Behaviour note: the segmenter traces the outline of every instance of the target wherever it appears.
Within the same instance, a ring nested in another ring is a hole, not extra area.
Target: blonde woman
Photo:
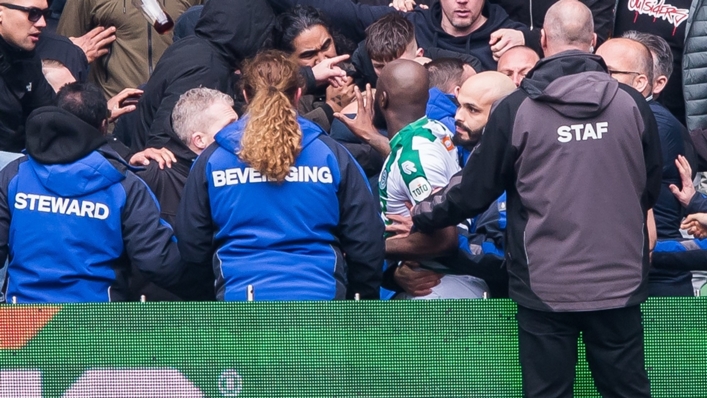
[[[326,135],[317,125],[298,116],[295,107],[302,90],[299,68],[285,53],[266,50],[244,65],[241,84],[249,105],[243,119],[227,126],[215,136],[216,143],[205,150],[197,160],[188,179],[177,216],[177,233],[181,255],[194,272],[214,270],[217,299],[229,301],[246,300],[248,285],[254,286],[255,300],[326,300],[352,298],[357,293],[365,299],[378,299],[384,253],[383,225],[376,209],[375,200],[360,169],[348,152]]]

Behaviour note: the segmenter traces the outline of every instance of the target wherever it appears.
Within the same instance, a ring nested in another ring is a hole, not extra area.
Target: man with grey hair
[[[648,99],[652,99],[654,75],[654,68],[652,56],[648,48],[640,42],[631,39],[621,38],[607,40],[595,53],[602,58],[606,64],[609,75],[621,83],[631,86]]]
[[[162,218],[172,225],[185,183],[193,162],[200,153],[214,141],[215,134],[228,124],[239,118],[233,109],[234,102],[231,97],[217,90],[200,87],[191,89],[181,95],[173,110],[171,120],[172,128],[180,139],[179,147],[172,150],[177,160],[171,167],[162,168],[155,162],[151,162],[144,171],[138,173],[152,190],[161,205]]]
[[[624,33],[621,37],[639,42],[648,48],[652,56],[653,64],[653,86],[652,93],[655,100],[666,86],[673,72],[673,57],[671,48],[667,41],[661,37],[653,34],[635,31],[631,30]]]
[[[237,115],[233,109],[234,101],[231,97],[217,90],[202,87],[189,90],[181,95],[172,112],[172,126],[176,134],[187,147],[197,155],[201,153],[204,149],[214,141],[214,135],[226,125],[238,119]]]
[[[146,183],[155,195],[160,205],[162,219],[173,225],[184,187],[193,162],[200,153],[214,141],[214,136],[224,127],[239,118],[233,108],[234,102],[231,97],[217,90],[201,87],[190,89],[181,95],[172,112],[171,123],[174,131],[180,139],[180,143],[175,143],[171,148],[177,161],[172,163],[171,167],[160,168],[158,163],[153,161],[143,170],[137,173]],[[133,270],[133,276],[130,282],[130,299],[137,299],[143,294],[149,301],[174,301],[180,298],[148,282],[142,274]],[[202,291],[212,292],[211,287]],[[200,299],[213,299],[213,297],[204,297]],[[207,279],[203,283],[212,283]]]
[[[640,304],[646,299],[650,249],[654,242],[655,231],[650,213],[661,189],[661,156],[656,122],[644,97],[609,76],[603,59],[589,52],[596,41],[590,9],[577,0],[561,0],[549,8],[540,37],[545,56],[523,80],[519,88],[496,104],[479,144],[461,174],[455,175],[445,189],[428,197],[413,209],[413,223],[422,233],[453,224],[484,211],[505,190],[507,194],[506,256],[509,279],[509,296],[518,303],[518,338],[524,397],[573,397],[578,337],[583,336],[588,362],[598,391],[604,397],[650,397],[650,386],[645,368]]]

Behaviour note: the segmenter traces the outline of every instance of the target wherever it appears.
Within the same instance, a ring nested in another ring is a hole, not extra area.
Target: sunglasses
[[[52,12],[49,8],[45,9],[41,9],[36,7],[25,7],[7,3],[0,3],[0,5],[10,9],[21,11],[28,13],[28,20],[31,22],[38,22],[43,16],[46,20],[50,16]]]

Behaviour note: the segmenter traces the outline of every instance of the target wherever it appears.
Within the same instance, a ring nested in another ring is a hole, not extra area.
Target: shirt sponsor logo
[[[448,151],[451,151],[456,148],[455,147],[453,143],[451,138],[449,136],[445,136],[441,141],[442,143]]]
[[[608,122],[599,122],[594,125],[590,123],[586,124],[577,124],[564,126],[560,126],[557,131],[558,135],[558,141],[562,143],[567,143],[574,140],[579,141],[585,141],[589,139],[602,139],[604,134],[608,133]]]
[[[92,218],[104,220],[109,216],[110,212],[109,208],[106,204],[88,201],[80,201],[76,199],[63,198],[44,195],[17,193],[15,197],[15,201],[14,208],[20,210],[26,210],[34,211]]]
[[[408,185],[409,190],[413,198],[416,202],[420,202],[426,198],[432,193],[432,189],[428,181],[423,177],[417,177],[411,181]]]
[[[410,175],[413,173],[417,172],[417,170],[413,162],[409,161],[404,161],[401,165],[402,170],[405,174]]]
[[[272,181],[258,171],[250,167],[244,168],[234,168],[230,169],[213,171],[212,175],[214,187],[251,183],[258,183]],[[318,167],[300,166],[290,168],[290,172],[285,179],[286,182],[309,182],[330,184],[334,181],[329,167]]]
[[[674,36],[678,26],[688,19],[689,14],[689,10],[676,7],[665,3],[665,0],[628,0],[628,10],[636,12],[636,18],[639,14],[649,16],[655,19],[663,19],[674,26],[673,34]]]

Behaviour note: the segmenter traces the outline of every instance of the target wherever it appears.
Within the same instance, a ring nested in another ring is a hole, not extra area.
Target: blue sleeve
[[[697,191],[686,208],[687,214],[692,214],[696,213],[707,212],[707,196]]]
[[[13,161],[1,170],[0,175],[0,303],[5,302],[4,291],[7,269],[7,264],[9,249],[10,207],[9,190],[9,185],[12,179],[17,175],[20,163],[26,159],[24,156],[23,158]]]
[[[340,217],[336,234],[342,249],[346,256],[348,285],[347,290],[347,298],[353,298],[354,293],[359,293],[362,299],[379,299],[381,287],[383,264],[385,254],[384,225],[377,208],[376,201],[362,171],[351,156],[343,147],[327,136],[319,137],[332,151],[338,160],[341,178],[337,193]]]
[[[162,287],[169,289],[176,285],[182,274],[182,265],[173,231],[170,226],[161,220],[160,215],[159,205],[146,184],[131,172],[128,172],[122,183],[126,194],[126,201],[122,213],[122,233],[125,252],[130,262],[146,275],[152,282]]]
[[[652,267],[660,269],[690,271],[694,271],[698,270],[703,271],[707,271],[707,250],[699,249],[697,250],[678,251],[668,252],[654,252],[652,255]]]
[[[365,28],[384,15],[393,12],[397,12],[392,7],[384,6],[373,6],[355,3],[350,0],[268,0],[276,13],[281,13],[297,5],[303,5],[315,7],[327,15],[332,25],[343,34],[358,43],[365,38]]]

